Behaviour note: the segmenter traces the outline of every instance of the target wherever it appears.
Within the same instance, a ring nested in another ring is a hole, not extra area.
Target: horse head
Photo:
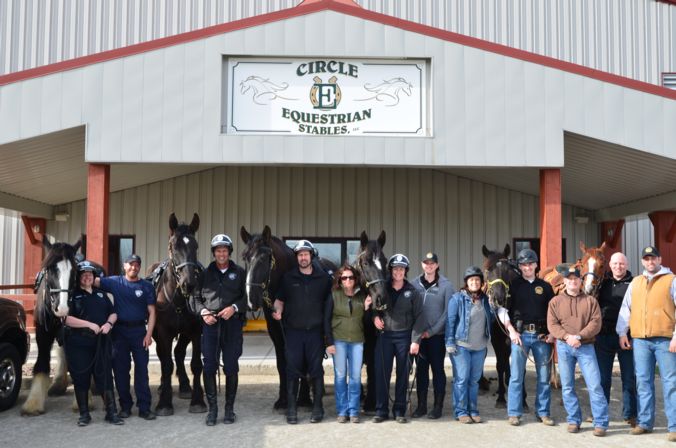
[[[200,221],[197,213],[194,214],[191,223],[188,225],[184,223],[179,224],[177,218],[173,212],[169,219],[170,236],[168,249],[169,253],[169,268],[177,285],[183,296],[188,296],[192,294],[197,287],[200,273],[204,269],[197,259],[198,244],[196,240],[195,235],[199,227]]]
[[[67,243],[59,242],[51,244],[46,237],[43,240],[43,246],[46,251],[46,255],[42,263],[41,268],[44,276],[37,296],[42,299],[42,309],[47,313],[59,318],[66,317],[68,313],[68,301],[69,293],[73,291],[75,287],[77,264],[75,256],[81,245],[81,241],[76,242],[73,246]]]
[[[482,247],[482,252],[485,258],[483,265],[485,280],[484,285],[491,307],[496,308],[499,306],[507,307],[510,296],[509,288],[510,282],[519,275],[518,269],[513,260],[508,259],[512,248],[507,243],[502,251],[496,251],[488,250],[484,244]]]
[[[380,234],[377,240],[369,240],[367,233],[363,231],[360,238],[360,251],[355,261],[354,265],[358,272],[363,282],[362,286],[367,290],[373,301],[374,309],[379,310],[383,310],[387,309],[389,302],[386,286],[386,273],[387,259],[382,250],[386,241],[386,235],[384,229]]]
[[[580,267],[580,273],[583,280],[583,291],[589,295],[596,296],[604,275],[606,262],[604,253],[605,241],[599,248],[590,247],[586,247],[584,243],[580,242],[580,249],[583,255],[579,263]]]
[[[247,274],[246,283],[246,291],[249,308],[253,311],[260,309],[263,304],[272,309],[272,302],[270,296],[270,282],[275,266],[276,261],[272,242],[273,238],[270,227],[266,225],[260,234],[249,234],[243,225],[240,230],[240,235],[246,246],[242,254],[246,269]]]

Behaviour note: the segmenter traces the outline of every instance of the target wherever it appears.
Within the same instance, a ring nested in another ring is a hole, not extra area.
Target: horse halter
[[[177,284],[179,284],[180,276],[180,270],[186,267],[193,267],[196,274],[201,273],[204,269],[203,265],[198,262],[186,261],[179,264],[176,264],[174,260],[174,255],[171,244],[169,244],[168,249],[169,257],[172,267],[171,271]]]
[[[273,309],[273,304],[270,297],[269,288],[271,282],[271,278],[272,272],[275,268],[276,262],[274,255],[271,249],[270,254],[270,265],[268,273],[268,279],[262,282],[246,282],[246,286],[258,287],[262,289],[263,302],[269,309]]]
[[[505,289],[505,299],[509,299],[511,297],[509,284],[501,278],[497,278],[490,281],[486,281],[484,291],[490,298],[494,285],[498,284],[502,285]],[[512,265],[508,259],[501,259],[496,263],[496,267],[502,263],[507,263],[510,269],[514,269]],[[488,271],[484,269],[484,276],[488,279]]]

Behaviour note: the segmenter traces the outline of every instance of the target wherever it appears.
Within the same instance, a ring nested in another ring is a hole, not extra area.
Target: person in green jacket
[[[329,301],[325,324],[327,351],[333,357],[335,377],[334,384],[337,416],[338,423],[345,423],[349,421],[359,424],[359,417],[361,386],[361,373],[363,354],[364,330],[364,321],[365,311],[371,306],[371,298],[358,288],[360,284],[358,273],[350,265],[344,265],[339,268],[334,277],[334,287]],[[349,383],[346,381],[349,368]]]

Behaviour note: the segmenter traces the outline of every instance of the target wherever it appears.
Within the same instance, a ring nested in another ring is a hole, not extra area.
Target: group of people
[[[623,392],[623,417],[636,435],[652,432],[655,419],[655,364],[659,365],[670,441],[676,441],[676,276],[662,264],[658,249],[647,246],[642,253],[643,274],[632,278],[625,255],[614,253],[597,298],[583,293],[580,270],[572,264],[561,270],[565,288],[556,296],[550,284],[537,277],[538,260],[536,252],[524,248],[516,258],[520,275],[508,285],[510,298],[507,309],[490,305],[483,271],[474,265],[467,268],[459,291],[440,272],[437,254],[427,253],[421,261],[422,274],[409,282],[410,261],[404,254],[395,254],[387,261],[388,306],[376,310],[357,269],[345,263],[332,276],[316,263],[317,251],[309,240],[300,240],[294,248],[297,265],[285,274],[275,295],[273,317],[282,324],[287,362],[287,423],[298,423],[297,400],[300,378],[309,378],[313,391],[312,423],[323,421],[324,372],[321,363],[326,352],[333,357],[337,421],[360,423],[361,376],[366,326],[373,325],[377,330],[374,358],[376,399],[373,422],[378,424],[390,418],[405,424],[410,363],[416,360],[417,406],[410,417],[440,418],[446,394],[445,356],[449,356],[453,367],[453,412],[456,420],[466,424],[482,422],[476,400],[493,323],[497,318],[512,340],[507,412],[509,425],[520,426],[523,409],[523,392],[527,358],[533,355],[537,380],[535,402],[536,419],[547,426],[556,425],[551,415],[550,364],[556,346],[569,433],[578,433],[583,419],[574,386],[576,363],[582,371],[590,397],[594,435],[604,436],[608,427],[611,377],[615,356],[619,357]],[[90,422],[86,398],[91,374],[103,392],[107,421],[118,424],[131,415],[130,354],[135,364],[134,384],[140,417],[154,419],[150,406],[147,364],[155,318],[153,285],[138,277],[141,261],[136,254],[125,259],[123,276],[95,278],[93,265],[86,261],[78,264],[78,288],[71,297],[66,349],[80,412],[80,426]],[[190,306],[203,321],[202,346],[208,427],[216,424],[218,413],[215,378],[221,353],[226,381],[224,423],[235,423],[234,403],[238,382],[238,360],[242,353],[242,332],[246,319],[246,272],[231,259],[233,244],[228,235],[218,234],[211,239],[212,262],[203,272]],[[395,358],[396,370],[394,401],[390,410],[390,382]],[[110,365],[119,396],[120,412],[116,412]],[[434,401],[430,411],[427,401],[431,369]],[[109,345],[93,335],[113,336]]]

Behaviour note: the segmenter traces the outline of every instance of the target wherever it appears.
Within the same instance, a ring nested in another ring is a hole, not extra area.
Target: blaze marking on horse
[[[591,294],[593,289],[593,284],[594,278],[592,274],[595,272],[595,267],[597,260],[591,256],[588,261],[588,274],[585,278],[584,283],[584,290],[586,294]]]
[[[71,265],[70,261],[65,259],[57,262],[58,277],[59,283],[61,291],[59,293],[59,299],[58,306],[55,313],[57,317],[65,317],[68,313],[68,294],[70,279]]]

